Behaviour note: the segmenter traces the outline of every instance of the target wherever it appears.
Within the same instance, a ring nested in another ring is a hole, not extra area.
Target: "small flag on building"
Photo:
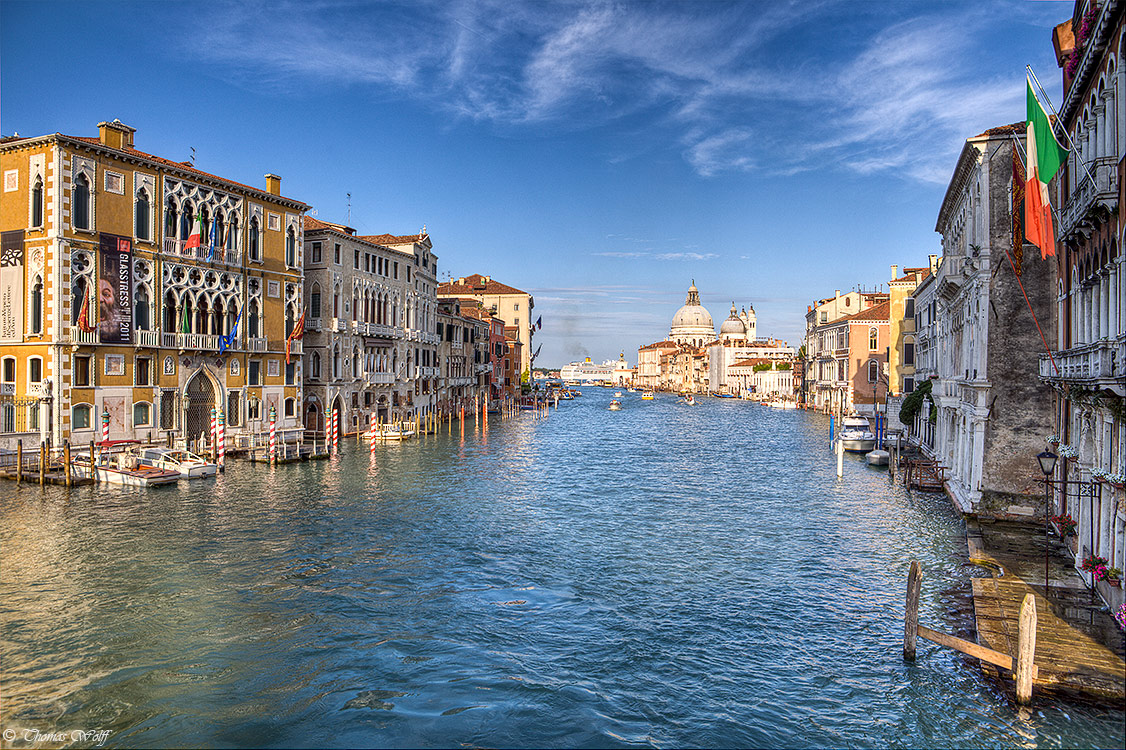
[[[1025,225],[1024,230],[1027,240],[1040,248],[1042,258],[1055,254],[1054,231],[1052,223],[1048,184],[1070,153],[1056,139],[1049,117],[1034,94],[1031,79],[1027,79],[1027,111],[1026,126],[1027,180],[1025,188]]]
[[[211,221],[211,227],[207,261],[212,263],[215,249],[218,239],[218,221]]]
[[[90,295],[84,291],[83,303],[80,310],[76,324],[79,329],[84,332],[89,333],[94,332],[94,327],[90,321],[89,309]]]
[[[221,337],[220,340],[220,354],[224,353],[227,349],[232,347],[236,339],[238,325],[241,318],[241,310],[240,310],[229,334]]]
[[[290,364],[291,342],[296,339],[301,339],[303,336],[304,327],[305,311],[303,310],[302,314],[289,335],[286,339],[286,365]]]
[[[542,316],[541,316],[537,318],[536,324],[536,328],[538,329],[542,329]]]
[[[183,306],[183,313],[181,325],[181,332],[185,334],[191,333],[190,318],[190,313],[189,308],[185,303]]]

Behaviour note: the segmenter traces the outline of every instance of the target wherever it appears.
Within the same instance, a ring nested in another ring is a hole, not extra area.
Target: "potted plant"
[[[1058,455],[1068,461],[1073,462],[1078,461],[1078,453],[1077,449],[1065,443],[1061,443],[1058,448]]]
[[[1061,514],[1052,517],[1051,520],[1056,527],[1061,539],[1065,539],[1070,535],[1074,534],[1078,523],[1067,514]]]
[[[1103,580],[1107,577],[1108,567],[1108,562],[1106,558],[1095,555],[1090,555],[1082,561],[1080,568],[1084,571],[1092,574],[1095,581],[1099,581]]]
[[[1121,569],[1116,567],[1106,568],[1105,579],[1109,585],[1116,587],[1120,587],[1121,583],[1122,573]]]

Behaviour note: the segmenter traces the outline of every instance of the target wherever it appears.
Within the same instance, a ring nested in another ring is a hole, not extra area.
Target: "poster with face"
[[[98,328],[99,342],[103,344],[132,344],[133,322],[133,292],[131,239],[105,233],[99,233],[99,253],[100,259],[98,285],[98,303],[99,307]]]

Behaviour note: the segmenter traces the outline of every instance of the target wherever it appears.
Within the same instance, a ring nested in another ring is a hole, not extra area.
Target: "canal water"
[[[233,461],[224,477],[155,489],[0,487],[1,724],[14,746],[27,746],[28,732],[110,731],[106,746],[885,747],[1123,747],[1123,713],[1083,704],[1041,700],[1030,710],[1014,706],[1010,690],[984,678],[970,660],[923,641],[915,664],[902,661],[903,601],[908,563],[916,557],[924,567],[921,622],[964,635],[969,625],[968,580],[983,571],[965,563],[964,526],[943,497],[907,493],[852,457],[838,481],[822,416],[709,398],[690,408],[663,394],[651,403],[626,392],[622,412],[607,411],[611,391],[587,387],[586,395],[541,419],[496,420],[485,436],[474,430],[379,447],[374,461],[353,442],[339,459],[271,468]]]

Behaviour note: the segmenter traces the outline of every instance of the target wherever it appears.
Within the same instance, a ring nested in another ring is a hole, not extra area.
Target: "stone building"
[[[833,297],[821,300],[807,308],[806,322],[804,385],[807,405],[827,413],[846,414],[854,411],[866,415],[874,415],[887,396],[886,367],[890,325],[888,295],[883,293],[854,291],[843,294],[838,289]]]
[[[989,129],[965,142],[939,212],[935,230],[942,235],[943,256],[934,279],[934,357],[938,378],[932,382],[932,396],[938,408],[934,452],[943,465],[949,467],[948,493],[963,512],[989,517],[1042,518],[1044,504],[1035,461],[1052,426],[1050,390],[1037,379],[1038,353],[1043,347],[1011,261],[1012,241],[1013,147],[1025,128],[1023,123]],[[1041,321],[1049,321],[1053,266],[1030,253],[1024,255],[1020,277],[1035,314]]]
[[[1059,112],[1073,149],[1052,184],[1053,206],[1058,207],[1056,285],[1052,292],[1055,303],[1056,352],[1040,355],[1039,376],[1053,388],[1053,432],[1060,441],[1057,451],[1075,455],[1057,464],[1056,479],[1091,487],[1077,503],[1056,493],[1053,509],[1067,512],[1080,523],[1077,561],[1092,553],[1107,558],[1112,566],[1126,569],[1126,498],[1121,479],[1126,473],[1126,220],[1126,30],[1126,3],[1087,1],[1074,2],[1072,17],[1055,28],[1052,38],[1063,77],[1063,96]],[[1122,590],[1100,582],[1096,587],[1112,607],[1122,603]]]
[[[303,420],[306,430],[324,432],[334,409],[338,410],[344,433],[366,430],[373,412],[381,422],[406,420],[429,413],[436,407],[438,390],[436,260],[428,234],[357,236],[355,228],[307,217],[305,236],[305,286],[307,300],[304,357],[306,378]]]
[[[102,417],[108,417],[110,439],[196,439],[209,431],[212,409],[224,412],[230,442],[237,444],[245,433],[266,431],[270,411],[275,410],[281,429],[297,428],[302,389],[299,362],[285,363],[285,335],[303,306],[301,242],[305,203],[280,195],[280,177],[267,174],[264,188],[251,187],[135,148],[135,129],[116,121],[100,123],[98,137],[72,136],[7,137],[0,141],[2,264],[0,268],[0,447],[13,447],[16,440],[83,443],[100,438]]]
[[[478,399],[490,399],[492,359],[490,348],[490,315],[482,309],[477,301],[446,298],[438,302],[438,350],[439,376],[438,408],[443,411],[452,411],[462,406],[471,409]]]
[[[451,297],[476,299],[493,315],[504,321],[505,326],[514,329],[515,341],[520,344],[519,374],[531,370],[533,350],[530,345],[532,341],[534,298],[528,293],[480,274],[475,274],[442,283],[439,287],[437,296],[445,298]]]
[[[710,313],[701,305],[699,293],[693,281],[687,293],[685,304],[677,310],[673,317],[668,340],[686,346],[701,347],[715,339],[715,328]]]

